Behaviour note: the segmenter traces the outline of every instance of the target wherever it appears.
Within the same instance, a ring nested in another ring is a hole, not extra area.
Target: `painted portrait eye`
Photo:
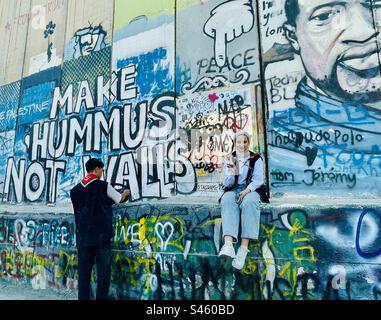
[[[323,25],[327,24],[331,22],[333,18],[342,12],[342,8],[338,7],[332,7],[334,8],[330,8],[320,9],[316,11],[311,15],[310,20],[311,21],[312,21],[318,25]]]
[[[333,12],[331,12],[327,13],[321,14],[316,17],[314,17],[314,20],[323,21],[328,20],[333,14]]]

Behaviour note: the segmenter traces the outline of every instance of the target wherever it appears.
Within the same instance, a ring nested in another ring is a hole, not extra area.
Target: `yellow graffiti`
[[[208,173],[207,171],[203,170],[197,170],[196,173],[197,176],[200,177],[206,176]]]
[[[246,275],[253,275],[257,268],[257,264],[256,264],[255,260],[249,258],[247,261],[247,262],[242,270],[242,273]]]
[[[293,239],[294,244],[295,243],[304,242],[308,242],[311,240],[308,238],[295,238],[297,239]]]
[[[296,287],[297,277],[297,268],[295,267],[291,268],[291,262],[288,262],[280,269],[279,274],[280,277],[286,276],[286,279],[290,285],[290,290],[288,291],[284,291],[283,294],[285,297],[290,296],[292,296],[295,291]]]
[[[214,225],[218,223],[222,223],[222,219],[220,218],[214,218],[216,219],[212,219],[202,223],[200,226],[202,228],[212,225]]]
[[[287,272],[286,280],[287,278],[288,282],[291,282],[291,262],[287,262],[281,269],[279,272],[280,277],[281,276],[285,276],[283,275]]]
[[[23,251],[9,251],[5,249],[2,253],[3,258],[5,263],[4,264],[5,270],[8,274],[27,277],[33,278],[37,275],[36,270],[40,270],[43,268],[48,270],[56,277],[61,277],[68,271],[68,267],[70,266],[74,267],[76,259],[76,255],[74,254],[70,255],[62,250],[60,250],[58,254],[52,253],[45,255],[39,255],[33,252]],[[57,261],[65,255],[67,258],[67,262],[65,266],[59,266]]]
[[[134,277],[135,275],[139,275],[140,266],[144,266],[146,276],[145,283],[145,288],[148,289],[150,288],[150,284],[151,268],[155,266],[156,262],[155,258],[136,257],[136,259],[131,258],[126,256],[122,257],[120,253],[116,253],[114,259],[114,265],[119,263],[124,267],[128,264],[128,270],[123,271],[133,276],[130,278],[130,285],[134,286],[140,284],[139,280]]]
[[[139,240],[141,241],[140,250],[143,250],[144,248],[148,243],[148,241],[146,237],[146,228],[147,230],[146,223],[146,217],[145,219],[144,217],[139,220]]]
[[[293,268],[293,287],[294,291],[296,289],[297,279],[297,269],[295,268]]]
[[[261,226],[265,233],[266,238],[268,238],[268,243],[269,247],[273,246],[273,234],[276,229],[276,228],[275,224],[274,226],[270,228],[266,227],[268,226],[262,225]]]
[[[313,237],[313,233],[308,231],[300,224],[299,220],[296,220],[292,227],[290,231],[290,238],[298,233],[303,233],[311,236],[312,237]]]
[[[306,250],[309,253],[308,256],[307,260],[312,262],[316,262],[317,260],[314,255],[314,248],[311,246],[301,246],[303,247],[294,248],[293,252],[294,254],[295,259],[300,262],[306,260],[306,259],[304,258]],[[302,253],[300,257],[299,255],[299,251],[300,252]]]
[[[145,245],[150,244],[156,246],[160,245],[160,241],[155,233],[155,228],[154,226],[158,223],[162,223],[164,224],[168,222],[177,227],[176,230],[178,233],[177,238],[167,243],[183,251],[183,246],[181,245],[181,241],[184,236],[184,222],[172,216],[166,215],[162,215],[158,217],[154,216],[141,218],[139,221],[134,220],[130,220],[126,217],[122,220],[121,216],[117,217],[115,225],[115,235],[114,239],[116,243],[121,242],[126,245],[133,242],[132,241],[135,234],[138,238],[140,251],[141,249],[142,251]],[[138,231],[134,232],[134,227],[138,227]]]
[[[76,255],[75,253],[71,254],[69,254],[63,250],[61,249],[60,248],[58,255],[59,259],[62,259],[64,256],[66,259],[66,266],[65,264],[64,268],[59,268],[57,273],[57,277],[61,278],[62,277],[69,272],[69,267],[73,269],[75,269],[76,263]]]

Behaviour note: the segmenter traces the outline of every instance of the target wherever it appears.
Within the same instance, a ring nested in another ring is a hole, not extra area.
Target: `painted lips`
[[[346,54],[341,60],[339,64],[342,67],[355,73],[364,78],[372,78],[380,75],[380,58],[379,54],[376,49],[365,53],[360,53]]]
[[[379,67],[380,60],[379,59],[379,55],[377,51],[375,52],[367,55],[363,57],[357,57],[346,59],[345,58],[342,62],[343,64],[355,69],[360,70],[373,69],[371,68]]]

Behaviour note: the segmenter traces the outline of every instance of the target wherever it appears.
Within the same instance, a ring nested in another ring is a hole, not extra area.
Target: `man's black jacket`
[[[70,191],[70,195],[74,210],[76,227],[76,241],[77,247],[84,247],[104,244],[109,243],[113,236],[112,213],[112,204],[115,204],[107,195],[107,182],[96,179],[87,184],[79,183]]]

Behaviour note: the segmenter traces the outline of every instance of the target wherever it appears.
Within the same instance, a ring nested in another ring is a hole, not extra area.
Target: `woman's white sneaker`
[[[222,256],[226,256],[230,257],[234,259],[236,255],[235,252],[233,244],[230,242],[226,242],[221,249],[218,255],[219,257]]]
[[[244,267],[247,254],[248,254],[249,250],[245,247],[240,246],[234,259],[232,262],[232,266],[237,269],[240,270]]]

